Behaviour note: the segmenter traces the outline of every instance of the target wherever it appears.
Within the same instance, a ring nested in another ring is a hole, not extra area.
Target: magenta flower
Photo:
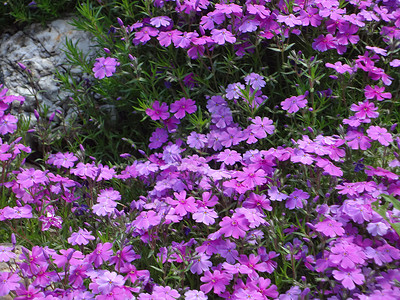
[[[351,290],[355,289],[355,284],[359,285],[363,284],[365,278],[360,269],[350,269],[346,270],[335,270],[332,272],[335,279],[341,281],[343,286],[348,289]]]
[[[264,138],[268,135],[266,134],[271,134],[275,131],[275,126],[273,125],[273,121],[266,117],[262,118],[258,116],[251,120],[253,124],[250,125],[251,130],[255,136],[259,139]]]
[[[170,115],[168,111],[168,105],[162,101],[161,106],[158,100],[153,103],[151,110],[150,108],[146,109],[146,113],[151,119],[155,121],[158,120],[164,120],[168,119]]]
[[[15,116],[8,114],[7,115],[3,115],[0,119],[0,134],[2,134],[4,135],[8,133],[13,133],[17,128],[18,119]]]
[[[50,163],[54,165],[58,168],[64,167],[65,168],[70,168],[74,166],[74,162],[78,160],[78,158],[72,153],[68,152],[64,153],[58,152],[51,158],[49,158],[48,163]]]
[[[94,64],[94,68],[92,69],[94,73],[94,77],[98,79],[103,79],[104,77],[108,77],[112,76],[115,72],[116,71],[116,67],[119,66],[119,62],[117,62],[117,59],[109,57],[106,58],[102,57],[96,59],[96,63]]]
[[[150,24],[155,27],[157,28],[161,27],[165,27],[169,26],[172,21],[169,17],[165,16],[157,16],[159,17],[154,17],[150,19]]]
[[[180,296],[179,292],[176,290],[168,286],[164,287],[162,286],[155,286],[153,290],[152,296],[154,296],[155,297],[150,299],[157,299],[174,300],[178,299]]]
[[[383,92],[385,91],[385,87],[381,87],[377,86],[372,87],[369,85],[367,85],[364,90],[366,99],[374,99],[374,98],[379,101],[381,101],[385,99],[391,99],[392,97],[391,93],[389,92]]]
[[[366,257],[361,247],[358,246],[352,243],[340,242],[335,244],[331,249],[331,253],[329,257],[330,261],[345,269],[352,269],[356,267],[356,264],[364,264]]]
[[[336,38],[331,35],[333,34],[327,34],[326,36],[322,35],[321,35],[316,39],[314,39],[314,43],[312,45],[313,49],[323,52],[327,51],[327,50],[336,48],[338,44]]]
[[[77,232],[73,232],[70,238],[68,238],[68,243],[70,243],[72,245],[86,245],[88,244],[90,240],[95,240],[95,237],[91,235],[91,231],[87,231],[89,230],[79,228],[79,231]]]
[[[377,111],[378,108],[372,103],[367,100],[363,101],[365,102],[359,102],[358,105],[354,104],[351,105],[351,110],[356,112],[355,115],[358,119],[363,120],[369,118],[376,118],[380,115]]]
[[[113,253],[112,246],[112,244],[108,242],[104,243],[105,244],[100,243],[97,245],[95,250],[89,256],[89,260],[90,262],[94,262],[95,267],[98,268],[103,262],[108,261]]]
[[[238,171],[237,180],[250,188],[250,189],[256,187],[256,186],[265,184],[267,181],[266,177],[265,179],[266,174],[264,170],[256,167],[252,165],[248,167],[244,167],[242,172]]]
[[[135,33],[135,38],[133,39],[133,43],[137,45],[137,44],[141,43],[145,44],[146,43],[153,37],[157,36],[159,32],[160,31],[156,29],[151,27],[145,26],[139,31]]]
[[[225,216],[219,224],[222,228],[218,231],[227,237],[232,236],[232,237],[237,239],[246,235],[246,233],[249,229],[249,221],[241,214],[235,214],[231,217],[227,216]]]
[[[244,79],[247,85],[251,85],[251,87],[255,90],[263,88],[266,84],[264,77],[256,73],[250,73],[252,74],[247,75]]]
[[[204,292],[196,290],[190,290],[186,292],[185,291],[184,297],[185,295],[185,300],[207,300],[208,298],[204,293]]]
[[[192,148],[197,149],[201,149],[205,147],[205,143],[207,142],[207,139],[205,135],[204,134],[200,134],[196,132],[193,131],[188,137],[187,140],[188,145]]]
[[[45,184],[49,181],[46,175],[48,171],[44,172],[40,170],[36,170],[32,168],[30,169],[25,169],[21,171],[22,172],[18,174],[17,179],[18,183],[20,184],[22,188],[29,188],[36,184]]]
[[[309,102],[305,99],[306,95],[301,95],[297,96],[293,96],[289,98],[287,98],[283,101],[281,102],[282,108],[288,112],[289,113],[294,113],[298,111],[299,111],[300,108],[304,108],[307,104]]]
[[[17,275],[17,274],[5,272],[1,272],[0,275],[0,297],[6,296],[7,295],[12,291],[16,290],[20,285],[19,281],[22,279]]]
[[[329,218],[328,218],[323,221],[318,223],[315,225],[315,229],[319,232],[323,233],[324,235],[333,238],[331,237],[341,236],[343,235],[345,231],[344,230],[341,223]]]
[[[198,206],[195,201],[197,201],[192,197],[190,197],[186,198],[186,192],[184,189],[182,192],[178,193],[174,193],[176,200],[171,199],[167,200],[167,202],[175,207],[175,213],[181,216],[185,216],[188,212],[192,213],[196,212]]]
[[[289,196],[279,191],[277,187],[276,186],[272,186],[268,191],[269,199],[273,201],[281,201],[287,199]]]
[[[393,141],[392,135],[389,133],[388,133],[386,128],[384,128],[377,126],[371,126],[367,129],[367,133],[369,137],[373,140],[375,140],[379,141],[382,145],[387,146]]]
[[[232,279],[234,275],[216,270],[212,274],[210,271],[206,271],[203,277],[200,278],[200,281],[206,283],[200,286],[200,290],[206,293],[206,294],[212,290],[210,289],[214,289],[214,293],[219,295],[219,294],[224,292],[226,289],[226,287]]]
[[[185,115],[186,113],[190,114],[194,113],[197,109],[195,103],[196,102],[191,99],[181,98],[181,99],[171,104],[171,111],[177,119],[182,119]]]

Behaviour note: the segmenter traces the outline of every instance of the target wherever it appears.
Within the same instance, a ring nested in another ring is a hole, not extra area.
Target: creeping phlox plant
[[[287,54],[288,63],[282,70],[291,82],[275,94],[270,87],[274,84],[263,72],[244,71],[240,79],[219,86],[220,91],[199,95],[187,87],[195,83],[196,74],[191,76],[172,101],[157,99],[143,105],[142,114],[153,122],[147,149],[139,151],[142,158],[133,157],[130,153],[120,154],[127,161],[122,165],[103,164],[87,154],[83,145],[76,151],[47,153],[39,167],[25,164],[24,159],[31,150],[20,142],[16,118],[7,112],[12,101],[24,102],[22,97],[6,96],[7,89],[0,91],[0,132],[4,137],[0,145],[1,179],[0,218],[5,244],[0,245],[0,261],[8,266],[0,272],[0,296],[11,294],[16,299],[376,299],[398,299],[400,294],[400,180],[398,175],[400,140],[396,126],[399,91],[396,85],[400,29],[400,9],[397,1],[257,1],[212,3],[201,1],[154,1],[154,13],[173,8],[174,15],[152,16],[127,27],[120,18],[116,23],[127,33],[126,40],[138,47],[151,43],[185,49],[190,59],[200,59],[219,47],[233,47],[238,58],[255,49],[252,45],[274,40],[284,56],[289,36],[315,33],[307,50],[321,57],[308,57],[298,49]],[[124,65],[111,56],[97,58],[92,73],[99,81],[112,80]],[[368,34],[367,25],[379,29],[380,39],[375,46],[365,45],[361,39]],[[344,56],[339,61],[330,60],[329,51]],[[340,106],[345,115],[331,115],[338,110],[335,106]],[[338,122],[339,127],[326,128]],[[321,80],[328,73],[329,80]]]

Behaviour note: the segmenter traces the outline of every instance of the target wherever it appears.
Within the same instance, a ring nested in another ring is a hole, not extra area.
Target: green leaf
[[[380,196],[386,200],[387,201],[393,204],[394,208],[397,208],[395,209],[400,210],[400,201],[391,195],[381,194]]]

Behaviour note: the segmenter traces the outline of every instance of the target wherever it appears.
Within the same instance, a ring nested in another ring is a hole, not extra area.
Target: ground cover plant
[[[0,93],[1,223],[2,242],[10,243],[0,247],[0,260],[10,267],[0,273],[0,296],[9,294],[18,299],[397,299],[400,295],[400,241],[399,118],[399,66],[400,9],[398,1],[220,1],[135,1],[80,3],[76,27],[93,33],[100,47],[96,61],[90,61],[67,41],[70,64],[80,66],[89,76],[83,83],[74,82],[67,74],[59,74],[60,81],[72,92],[78,116],[73,142],[67,135],[52,143],[49,138],[52,121],[38,106],[36,133],[45,146],[35,168],[25,163],[32,151],[24,142],[27,121],[10,114],[10,106],[17,106],[25,99],[8,94],[4,87]],[[22,245],[22,254],[15,255],[16,245]],[[119,140],[111,152],[109,143]]]

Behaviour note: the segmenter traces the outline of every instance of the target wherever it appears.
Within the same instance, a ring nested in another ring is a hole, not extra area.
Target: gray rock
[[[9,94],[25,96],[26,100],[22,107],[22,111],[24,115],[28,115],[33,122],[36,121],[32,110],[37,109],[37,105],[45,105],[49,107],[49,115],[57,110],[62,111],[67,118],[73,114],[72,109],[68,106],[70,94],[60,89],[60,83],[56,81],[55,73],[57,69],[60,73],[65,72],[67,59],[63,49],[65,49],[65,39],[66,37],[74,43],[78,42],[78,48],[90,57],[94,57],[96,51],[94,40],[90,34],[86,32],[77,30],[70,24],[72,17],[62,19],[56,20],[44,26],[40,24],[34,24],[14,34],[5,33],[0,38],[0,83],[9,89]],[[34,88],[28,86],[28,78],[22,69],[18,66],[18,62],[23,64],[31,70],[32,75],[35,79],[36,83]],[[79,82],[82,78],[82,71],[75,67],[71,75]],[[86,77],[91,76],[86,73]],[[33,96],[36,92],[36,98]]]

